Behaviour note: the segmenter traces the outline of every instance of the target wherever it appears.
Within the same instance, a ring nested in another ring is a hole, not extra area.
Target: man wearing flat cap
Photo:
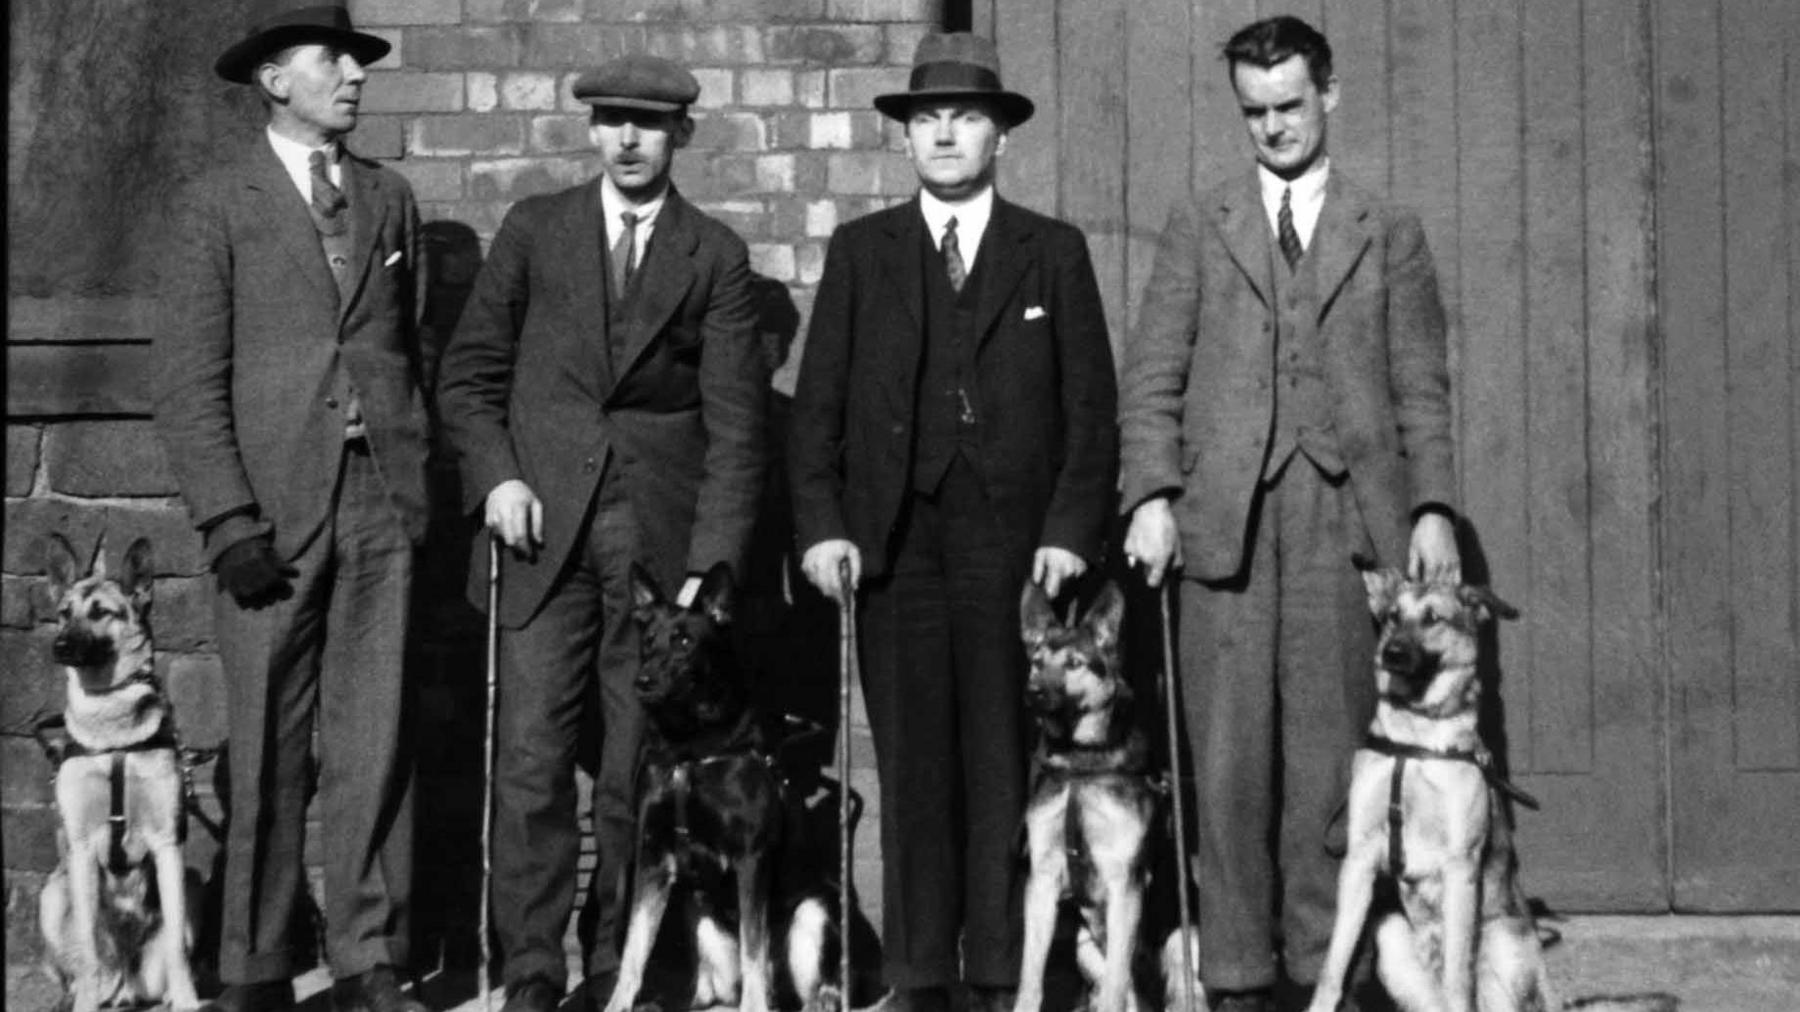
[[[230,817],[225,848],[220,973],[227,986],[219,1005],[236,1012],[291,1008],[291,980],[313,943],[298,903],[305,885],[304,826],[315,759],[325,874],[325,946],[335,1010],[418,1011],[425,1007],[401,993],[412,869],[411,762],[406,746],[403,660],[414,549],[426,527],[426,422],[417,332],[421,283],[418,215],[410,189],[401,176],[347,150],[342,140],[356,125],[366,65],[387,54],[387,41],[354,31],[342,0],[273,0],[256,5],[252,31],[216,60],[219,77],[254,87],[268,112],[268,128],[242,153],[207,171],[178,201],[162,285],[165,313],[156,342],[156,417],[159,433],[218,582],[213,624],[228,682]]]
[[[1018,600],[1028,578],[1059,596],[1100,553],[1113,491],[1115,384],[1108,334],[1084,237],[1077,228],[1008,203],[994,194],[994,168],[1012,130],[1033,114],[1030,99],[1002,88],[994,44],[966,33],[930,34],[918,46],[908,92],[878,96],[877,109],[901,123],[921,187],[917,198],[841,226],[830,241],[800,370],[788,454],[797,533],[809,582],[839,601],[860,593],[864,685],[881,781],[886,974],[906,1010],[945,1010],[949,984],[966,981],[983,1007],[1006,1005],[1021,964],[1016,844],[1025,797],[1024,657],[1018,634]]]
[[[629,55],[578,78],[573,94],[591,105],[590,133],[604,170],[594,182],[517,203],[505,218],[440,365],[439,408],[445,432],[460,461],[466,505],[507,548],[498,600],[502,636],[497,729],[492,906],[511,1012],[554,1008],[564,989],[563,932],[574,901],[578,844],[574,771],[585,697],[597,689],[601,746],[593,798],[597,862],[590,898],[595,914],[586,960],[588,999],[601,1007],[616,982],[624,884],[632,856],[634,781],[642,718],[632,687],[639,660],[627,573],[636,561],[687,604],[704,572],[722,561],[741,571],[766,463],[767,370],[756,343],[746,243],[686,201],[669,182],[672,159],[693,133],[687,110],[700,91],[692,74],[665,59]],[[470,597],[484,603],[487,545],[478,543]]]

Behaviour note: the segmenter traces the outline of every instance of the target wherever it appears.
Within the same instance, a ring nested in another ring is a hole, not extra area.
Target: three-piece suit
[[[1278,972],[1271,938],[1283,937],[1285,972],[1302,983],[1314,979],[1330,933],[1336,865],[1324,849],[1327,824],[1342,794],[1348,762],[1374,710],[1373,634],[1352,552],[1368,553],[1384,565],[1405,566],[1414,513],[1455,501],[1444,321],[1431,259],[1418,217],[1381,202],[1331,172],[1312,241],[1294,267],[1280,254],[1254,170],[1177,205],[1163,233],[1121,379],[1122,505],[1128,512],[1153,496],[1171,496],[1185,565],[1179,585],[1180,658],[1184,711],[1197,779],[1202,973],[1209,987],[1237,990],[1271,986]]]

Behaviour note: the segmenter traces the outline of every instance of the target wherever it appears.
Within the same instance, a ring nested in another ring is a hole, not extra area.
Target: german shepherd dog
[[[1024,823],[1030,870],[1025,891],[1022,963],[1015,1012],[1038,1012],[1044,997],[1045,966],[1061,900],[1074,902],[1082,919],[1076,938],[1076,961],[1095,992],[1090,1006],[1098,1012],[1125,1012],[1141,1007],[1133,973],[1143,924],[1152,827],[1156,824],[1158,788],[1150,776],[1148,744],[1133,720],[1133,691],[1123,672],[1120,644],[1125,599],[1115,583],[1106,583],[1079,621],[1061,623],[1040,586],[1028,581],[1020,600],[1021,630],[1030,669],[1025,696],[1040,729]],[[1182,927],[1165,936],[1161,955],[1164,995],[1178,993],[1182,961],[1179,947],[1190,934]]]
[[[1309,1012],[1334,1012],[1364,924],[1372,924],[1379,978],[1401,1012],[1538,1012],[1561,1009],[1551,986],[1536,924],[1517,878],[1517,860],[1502,794],[1535,808],[1535,802],[1501,777],[1477,731],[1479,630],[1492,618],[1516,619],[1518,611],[1482,586],[1416,581],[1358,558],[1373,615],[1380,627],[1375,663],[1378,707],[1364,745],[1354,756],[1347,806],[1348,844],[1340,875],[1333,934]],[[1667,995],[1579,1000],[1573,1007],[1588,1009],[1673,1009]]]
[[[720,563],[704,576],[693,604],[685,609],[670,601],[640,565],[631,568],[634,614],[641,636],[641,665],[634,686],[648,716],[647,746],[640,776],[634,894],[618,981],[605,1012],[628,1012],[642,986],[645,968],[667,907],[678,886],[697,960],[692,1006],[736,1005],[744,1012],[767,1012],[771,999],[770,939],[777,939],[786,976],[803,1008],[815,1012],[840,1006],[840,988],[824,979],[836,951],[835,900],[820,877],[782,862],[783,846],[797,833],[763,716],[749,704],[746,681],[729,638],[734,583],[728,566]]]
[[[66,673],[66,703],[61,727],[40,727],[40,739],[56,766],[55,793],[64,843],[61,859],[40,893],[40,923],[49,967],[68,992],[74,1012],[89,1012],[102,1006],[166,1000],[175,1010],[200,1007],[189,962],[195,889],[182,860],[184,777],[170,704],[154,676],[152,640],[148,620],[152,589],[151,545],[141,537],[128,547],[118,579],[109,578],[99,550],[84,577],[69,542],[54,533],[46,541],[47,567],[60,625],[51,652]]]

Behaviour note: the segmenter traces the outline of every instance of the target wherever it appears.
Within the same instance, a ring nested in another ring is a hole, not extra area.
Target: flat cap
[[[690,72],[674,62],[654,56],[638,54],[622,57],[582,74],[575,82],[572,89],[574,97],[592,105],[643,109],[662,112],[681,111],[698,97],[701,86]]]

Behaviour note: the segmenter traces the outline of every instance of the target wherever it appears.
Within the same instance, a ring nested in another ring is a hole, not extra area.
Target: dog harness
[[[1490,788],[1535,811],[1540,807],[1537,799],[1505,778],[1494,765],[1492,753],[1480,744],[1473,750],[1450,749],[1434,749],[1399,742],[1370,732],[1364,739],[1363,748],[1391,757],[1395,760],[1390,780],[1388,812],[1388,840],[1389,874],[1396,879],[1401,878],[1404,870],[1402,787],[1404,768],[1408,759],[1421,760],[1434,759],[1469,763],[1479,769]]]
[[[1140,736],[1128,735],[1125,741],[1093,745],[1069,745],[1053,753],[1042,742],[1033,757],[1034,774],[1030,794],[1079,781],[1108,777],[1136,783],[1137,788],[1146,794],[1167,792],[1167,781],[1151,777],[1146,769],[1145,747]],[[1076,792],[1071,790],[1065,809],[1063,824],[1063,838],[1068,870],[1064,893],[1065,898],[1085,892],[1087,879],[1093,870],[1091,858],[1083,844],[1081,825],[1081,806]]]
[[[125,808],[125,763],[128,753],[172,749],[181,757],[179,742],[170,721],[165,718],[154,735],[140,741],[108,749],[90,749],[70,736],[63,749],[61,761],[77,757],[110,756],[109,773],[109,840],[107,868],[114,875],[121,875],[130,870],[131,864],[124,847],[128,824]],[[185,842],[187,805],[179,808],[177,841]],[[182,772],[185,799],[192,801],[192,785],[184,762]]]
[[[746,746],[700,757],[681,760],[663,764],[668,771],[675,823],[675,834],[684,847],[689,844],[691,837],[687,808],[692,788],[692,775],[695,770],[741,758],[749,758],[761,764],[769,773],[775,782],[777,796],[785,803],[788,782],[775,759],[758,747]]]

